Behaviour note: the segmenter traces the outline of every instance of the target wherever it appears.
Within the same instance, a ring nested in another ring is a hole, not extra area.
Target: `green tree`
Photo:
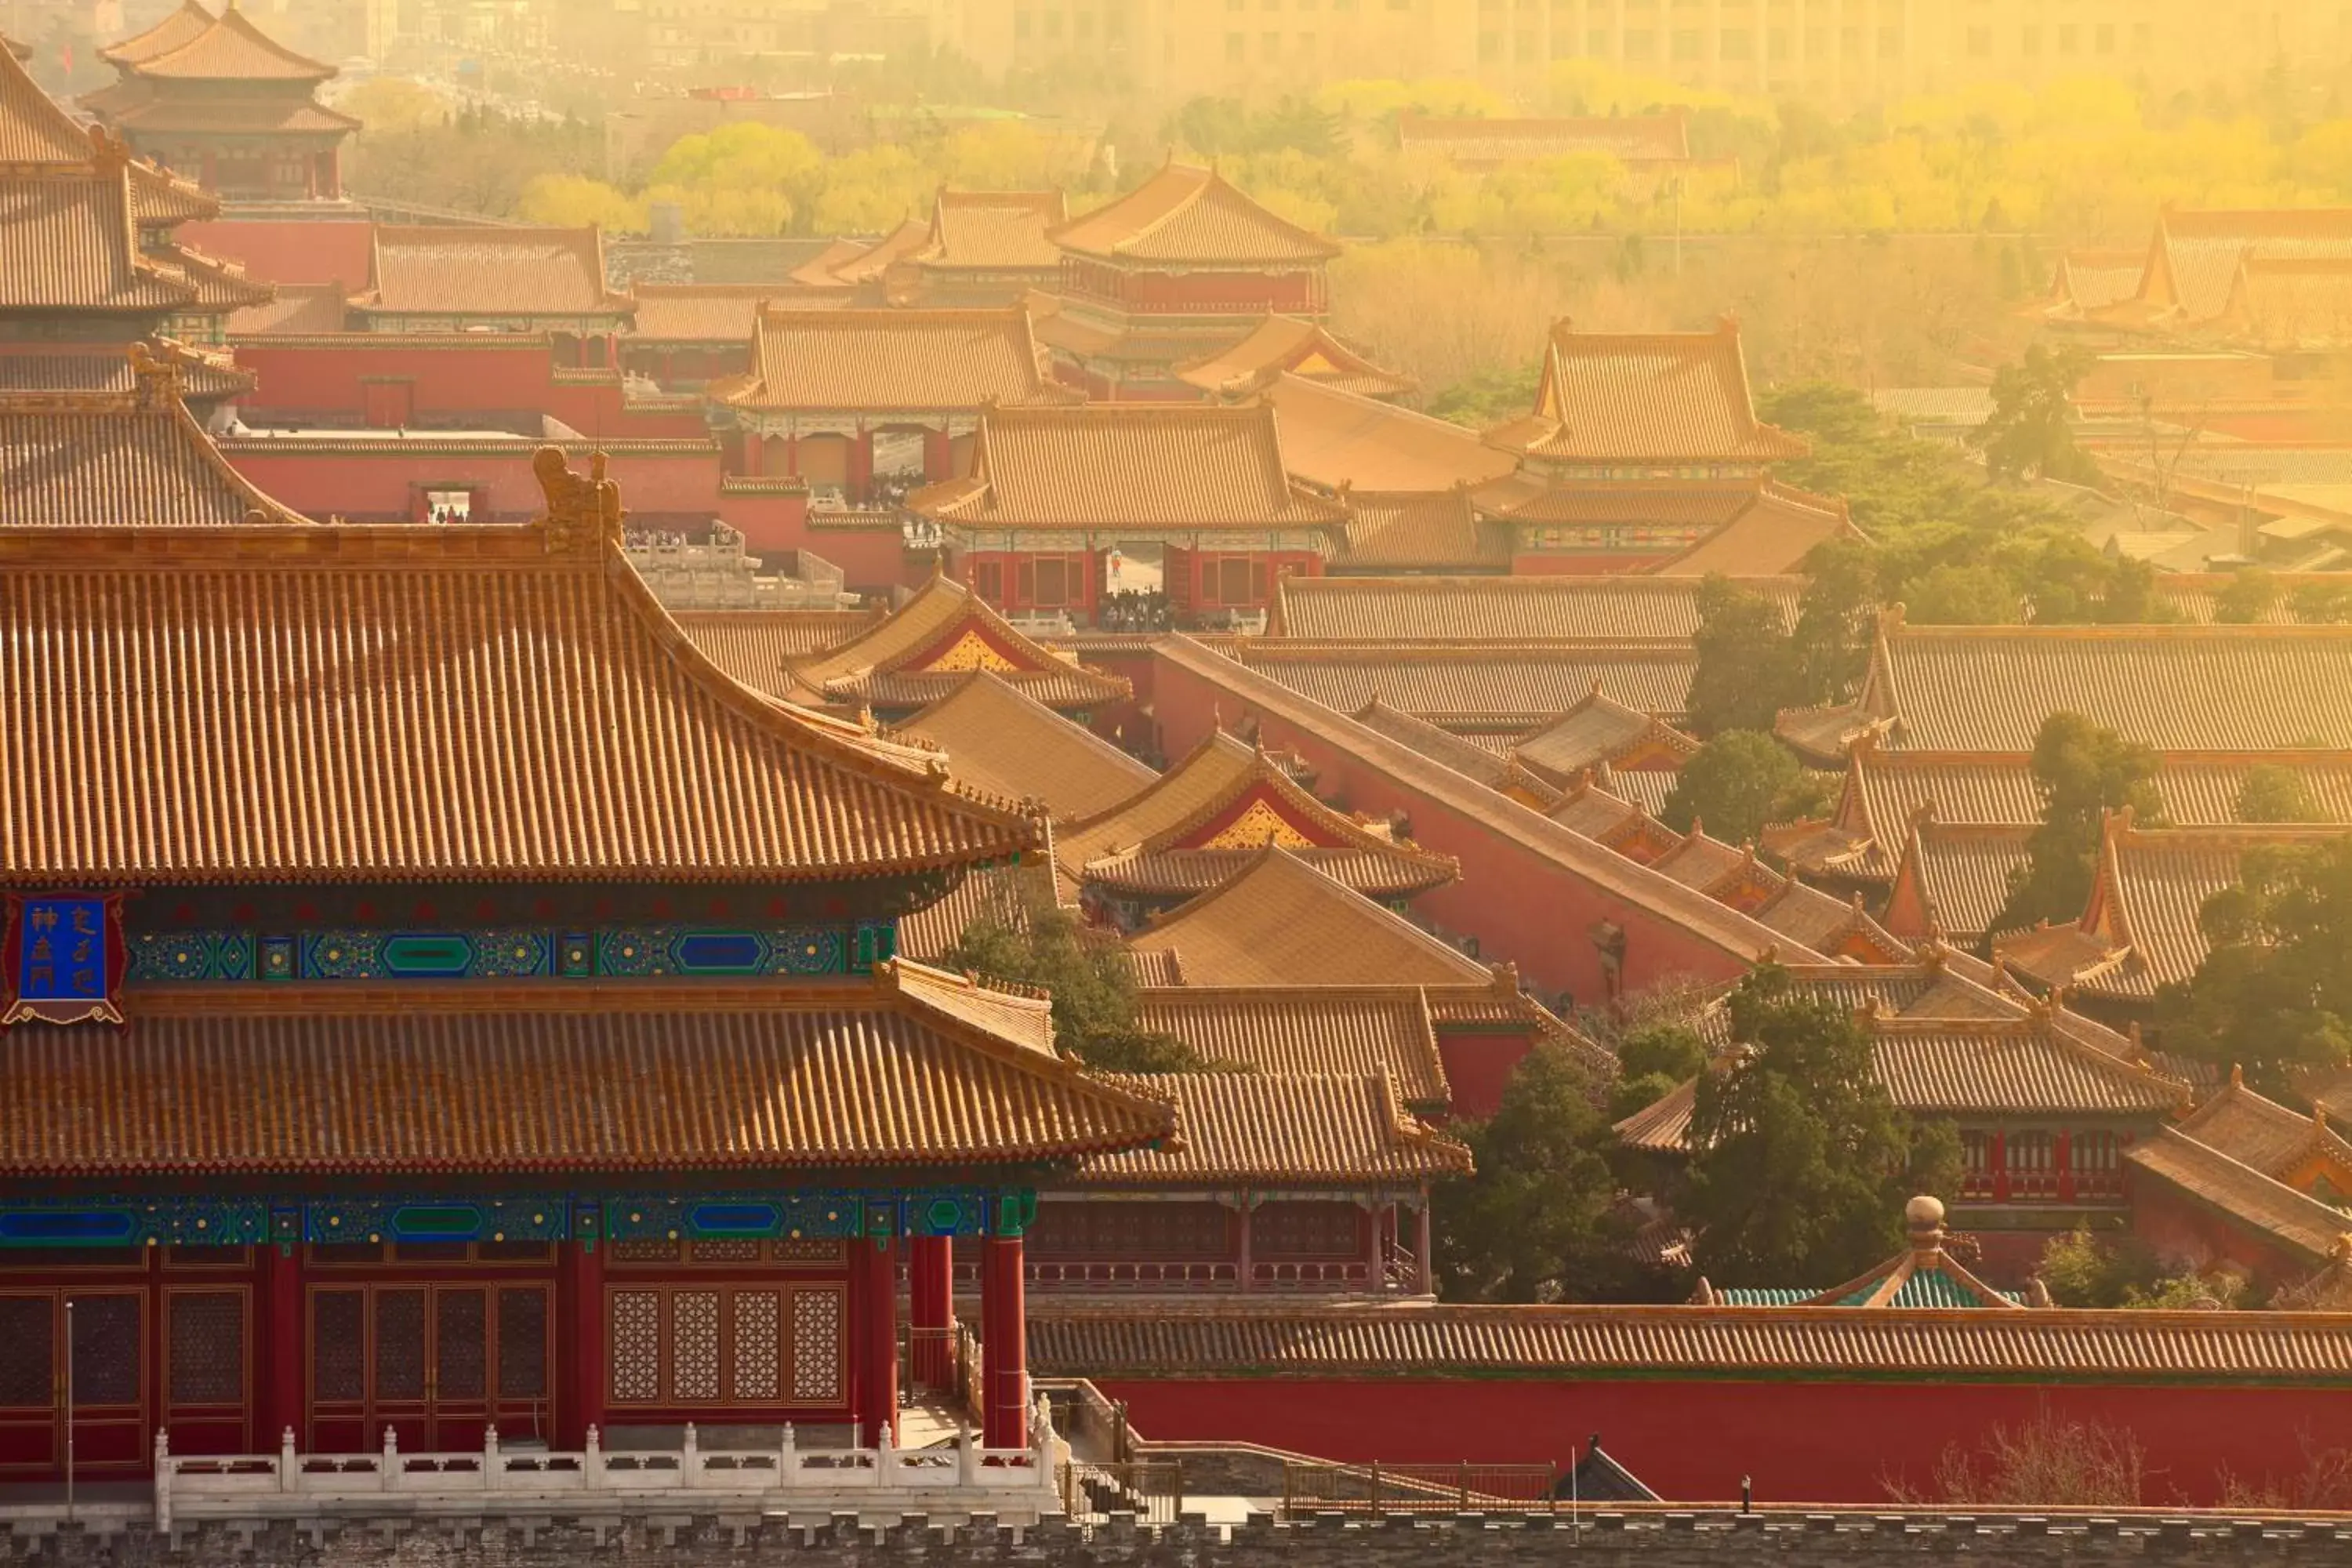
[[[2162,802],[2154,784],[2158,760],[2153,751],[2076,713],[2061,711],[2046,718],[2036,735],[2031,768],[2042,803],[2042,818],[2030,837],[2027,862],[2012,875],[2007,900],[1991,930],[1998,931],[2079,918],[2086,902],[2095,870],[2106,813],[2129,806],[2143,826],[2162,822]]]
[[[1780,709],[1802,704],[1805,687],[1802,663],[1778,605],[1762,595],[1721,576],[1711,575],[1703,582],[1697,595],[1698,626],[1693,637],[1696,659],[1686,705],[1690,725],[1703,737],[1732,731],[1770,731]]]
[[[1449,1299],[1531,1302],[1612,1295],[1633,1270],[1625,1248],[1633,1224],[1615,1213],[1616,1184],[1609,1162],[1615,1138],[1595,1105],[1596,1087],[1588,1068],[1561,1046],[1538,1045],[1515,1068],[1492,1118],[1458,1128],[1475,1159],[1475,1174],[1447,1183],[1436,1197],[1435,1266]]]
[[[1690,1129],[1689,1172],[1675,1208],[1698,1231],[1694,1256],[1702,1273],[1719,1286],[1827,1286],[1854,1276],[1901,1248],[1905,1239],[1903,1208],[1910,1194],[1948,1188],[1959,1173],[1958,1136],[1948,1122],[1914,1123],[1895,1108],[1874,1070],[1872,1037],[1865,1024],[1835,1001],[1801,994],[1786,970],[1769,963],[1751,972],[1730,995],[1731,1035],[1742,1054],[1728,1068],[1700,1076]]]
[[[2233,803],[2234,820],[2251,824],[2308,824],[2326,821],[2326,816],[2310,789],[2304,773],[2278,764],[2260,764],[2249,771]]]
[[[1705,1068],[1708,1054],[1704,1039],[1689,1025],[1661,1020],[1635,1027],[1618,1043],[1619,1078],[1612,1089],[1609,1113],[1613,1122],[1651,1105]]]
[[[1790,752],[1771,736],[1749,729],[1719,732],[1686,761],[1660,812],[1661,820],[1679,832],[1688,832],[1696,822],[1703,825],[1711,837],[1737,845],[1756,841],[1767,824],[1814,816],[1824,805],[1822,789]]]
[[[1192,1048],[1172,1036],[1142,1029],[1138,1022],[1137,984],[1122,949],[1087,931],[1074,911],[1043,898],[1025,898],[1008,892],[985,906],[940,960],[940,966],[1049,990],[1056,1047],[1101,1070],[1147,1073],[1199,1070],[1209,1066]]]
[[[2275,576],[2264,569],[2249,566],[2239,571],[2213,596],[2213,618],[2217,623],[2240,625],[2257,624],[2267,616],[2280,596]]]
[[[2306,844],[2257,845],[2242,855],[2238,883],[2210,896],[2200,911],[2200,926],[2211,947],[2192,979],[2159,993],[2158,1012],[2167,1047],[2217,1064],[2241,1064],[2258,1086],[2285,1093],[2294,1068],[2340,1067],[2352,1054],[2352,839],[2338,837]]]
[[[2305,583],[2297,585],[2289,596],[2290,610],[2297,621],[2306,624],[2339,624],[2352,619],[2352,587],[2327,583]]]
[[[2023,602],[2014,580],[1996,564],[1986,563],[1943,563],[1929,569],[1906,590],[1903,598],[1907,621],[1920,625],[1998,625],[2017,623],[2022,618]]]
[[[1996,369],[1992,389],[1993,412],[1969,441],[1984,454],[1989,474],[1995,479],[2052,479],[2088,484],[2098,477],[2095,463],[2075,446],[2072,394],[2092,362],[2085,352],[2072,346],[2055,351],[2037,343],[2028,348],[2021,363]]]

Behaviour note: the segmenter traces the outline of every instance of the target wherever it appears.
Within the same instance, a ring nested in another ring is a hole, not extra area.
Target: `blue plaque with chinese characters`
[[[122,1023],[116,999],[128,953],[121,933],[120,895],[10,895],[0,956],[5,958],[5,1008],[0,1011],[0,1026],[33,1020],[60,1025],[85,1022]]]

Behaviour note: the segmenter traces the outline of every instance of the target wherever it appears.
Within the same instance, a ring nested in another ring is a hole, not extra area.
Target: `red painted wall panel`
[[[2147,1452],[2149,1502],[2219,1502],[2222,1466],[2242,1479],[2290,1481],[2304,1471],[2303,1434],[2317,1447],[2352,1447],[2352,1404],[2339,1389],[2137,1387],[2041,1388],[2024,1385],[1882,1383],[1494,1380],[1097,1381],[1104,1394],[1128,1403],[1134,1429],[1150,1440],[1243,1440],[1348,1462],[1569,1462],[1590,1435],[1664,1499],[1696,1502],[1737,1500],[1742,1475],[1751,1476],[1759,1502],[1885,1502],[1890,1478],[1923,1486],[1948,1444],[1973,1449],[1997,1426],[2032,1421],[2038,1408],[2128,1428]]]
[[[1643,909],[1493,830],[1491,817],[1503,802],[1478,815],[1448,804],[1291,723],[1256,710],[1249,699],[1163,657],[1153,670],[1152,700],[1165,753],[1181,757],[1220,721],[1230,730],[1256,717],[1266,746],[1298,751],[1318,770],[1317,793],[1344,808],[1377,816],[1402,811],[1418,843],[1460,858],[1462,879],[1416,898],[1413,908],[1444,930],[1477,937],[1485,960],[1516,962],[1528,983],[1548,1001],[1567,991],[1584,1003],[1604,996],[1603,973],[1590,930],[1597,921],[1611,920],[1628,932],[1622,978],[1626,992],[1641,991],[1676,975],[1717,982],[1737,979],[1747,968],[1741,958],[1665,916]]]

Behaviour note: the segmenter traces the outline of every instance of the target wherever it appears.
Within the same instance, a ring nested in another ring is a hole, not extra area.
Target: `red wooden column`
[[[898,1350],[896,1286],[896,1256],[890,1237],[884,1234],[853,1241],[855,1307],[862,1321],[856,1346],[861,1362],[856,1394],[859,1445],[875,1447],[886,1429],[896,1442],[898,1414]]]
[[[847,479],[848,498],[853,504],[861,504],[871,498],[874,474],[874,432],[861,426],[852,444]]]
[[[1028,1394],[1025,1363],[1024,1248],[1020,1236],[991,1236],[982,1240],[982,1354],[984,1383],[982,1447],[998,1449],[1027,1448],[1029,1439],[1027,1428]]]
[[[306,1340],[301,1253],[299,1242],[284,1249],[267,1242],[258,1247],[254,1394],[254,1436],[257,1451],[276,1453],[285,1429],[293,1428],[299,1447],[307,1447],[301,1352]]]
[[[908,1268],[909,1317],[912,1331],[910,1365],[912,1381],[919,1389],[943,1390],[952,1384],[952,1238],[945,1236],[910,1237]]]
[[[559,1382],[555,1391],[554,1447],[574,1452],[584,1447],[588,1429],[604,1425],[606,1349],[604,1254],[584,1241],[574,1239],[558,1243],[558,1296],[561,1304],[555,1360]]]
[[[927,429],[924,433],[924,477],[927,481],[935,482],[954,477],[951,436],[946,429]]]

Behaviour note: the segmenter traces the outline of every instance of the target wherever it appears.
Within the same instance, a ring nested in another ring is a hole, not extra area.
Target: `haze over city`
[[[0,0],[0,1514],[25,1561],[64,1565],[970,1562],[1422,1564],[1987,1553],[2335,1561],[2352,1533],[2352,13],[2313,0]]]

